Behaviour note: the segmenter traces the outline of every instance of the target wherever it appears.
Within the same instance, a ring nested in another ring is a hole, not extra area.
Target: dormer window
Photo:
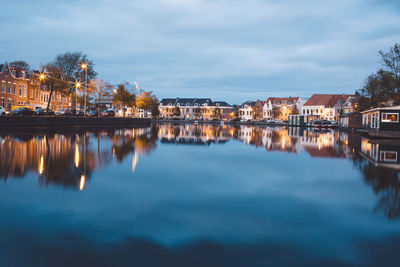
[[[177,106],[180,106],[180,103],[178,103]]]

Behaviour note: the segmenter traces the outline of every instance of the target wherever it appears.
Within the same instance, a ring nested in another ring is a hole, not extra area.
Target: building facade
[[[217,119],[223,119],[228,118],[231,113],[233,109],[231,105],[224,101],[213,101],[208,98],[165,98],[160,101],[159,106],[160,118],[167,118],[178,117],[182,119],[202,119],[206,120]],[[176,110],[179,109],[179,112]]]
[[[341,114],[353,112],[355,105],[355,95],[323,94],[314,94],[306,102],[302,107],[300,114],[309,117],[313,119],[318,119],[335,121],[339,121]]]
[[[256,105],[257,102],[248,101],[246,102],[240,106],[239,110],[239,114],[240,118],[242,121],[246,121],[255,119]]]
[[[22,69],[16,66],[12,66],[6,63],[0,65],[0,84],[1,88],[0,95],[0,106],[4,107],[8,112],[19,106],[29,106],[33,108],[39,107],[46,108],[50,96],[50,92],[44,89],[39,78],[39,71],[33,71],[29,73]],[[53,93],[50,103],[50,109],[57,110],[61,108],[71,108],[71,96],[58,93]]]
[[[29,77],[25,70],[14,66],[11,66],[7,64],[0,64],[0,81],[1,85],[0,98],[0,105],[8,112],[12,110],[14,106],[21,106],[26,105],[27,97],[27,89],[29,81]]]
[[[289,115],[295,114],[299,113],[303,105],[306,101],[298,97],[291,97],[283,98],[273,97],[268,98],[263,107],[263,119],[268,120],[276,119],[283,120],[288,120]]]

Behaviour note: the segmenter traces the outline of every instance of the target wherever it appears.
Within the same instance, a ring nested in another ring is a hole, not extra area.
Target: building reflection
[[[241,125],[237,126],[222,125],[164,124],[160,124],[158,136],[162,143],[167,143],[191,145],[205,145],[225,143],[231,140],[239,141],[251,146],[264,149],[269,152],[304,153],[313,158],[334,158],[351,160],[360,172],[366,184],[370,185],[377,196],[376,212],[382,212],[388,219],[400,218],[400,143],[392,140],[374,140],[359,136],[360,134],[335,131],[315,131],[311,129],[295,127],[265,127]]]
[[[239,142],[262,149],[270,153],[284,153],[303,154],[313,158],[328,158],[345,159],[351,161],[361,175],[365,183],[372,188],[377,197],[376,211],[384,214],[388,219],[400,218],[400,141],[386,140],[374,140],[352,133],[334,131],[320,132],[304,128],[267,127],[222,125],[216,124],[170,124],[164,123],[154,125],[150,128],[138,129],[127,128],[121,129],[71,129],[60,132],[44,132],[40,131],[27,133],[0,131],[0,179],[7,180],[11,178],[16,179],[31,175],[37,175],[39,184],[46,185],[55,185],[83,191],[89,186],[93,172],[116,162],[130,161],[131,172],[136,172],[140,163],[140,159],[155,149],[158,142],[165,144],[207,146],[224,144],[231,141]]]
[[[37,174],[39,183],[45,185],[60,185],[64,187],[83,191],[90,181],[93,171],[111,164],[114,159],[121,162],[131,154],[133,158],[132,163],[132,171],[134,171],[138,163],[140,154],[147,154],[156,147],[157,136],[152,136],[158,130],[150,129],[117,129],[101,130],[97,129],[91,130],[71,130],[61,133],[22,133],[0,133],[0,179],[19,178],[25,177],[29,174]]]

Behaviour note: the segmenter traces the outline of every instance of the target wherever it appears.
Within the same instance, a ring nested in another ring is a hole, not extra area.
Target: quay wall
[[[110,126],[126,126],[147,127],[151,127],[151,119],[139,118],[105,118],[101,117],[99,118],[87,117],[59,116],[61,117],[47,116],[0,116],[0,128],[9,127],[34,127],[38,126],[43,127],[78,126],[82,127],[99,126],[109,127]]]

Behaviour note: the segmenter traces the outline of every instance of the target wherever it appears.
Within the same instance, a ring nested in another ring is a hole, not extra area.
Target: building
[[[388,107],[376,108],[368,110],[361,112],[362,116],[362,126],[369,129],[380,131],[393,131],[400,132],[400,124],[399,120],[400,112],[400,106],[394,106],[392,107]]]
[[[0,65],[0,83],[1,88],[0,95],[0,105],[4,107],[8,112],[19,106],[43,107],[46,107],[50,96],[50,92],[46,90],[43,90],[41,82],[39,78],[39,71],[33,71],[29,73],[22,69],[16,66],[11,66],[6,63]],[[53,93],[50,105],[50,109],[57,110],[61,108],[71,108],[71,97],[67,95],[63,95],[59,93]]]
[[[160,118],[167,118],[178,117],[184,119],[202,119],[206,120],[227,118],[229,116],[233,109],[231,105],[224,101],[213,101],[209,98],[165,98],[160,101],[159,106]],[[179,115],[173,116],[177,108],[179,109]]]
[[[311,118],[310,120],[319,119],[335,121],[339,121],[340,115],[344,113],[354,112],[355,100],[356,100],[354,95],[324,94],[315,94],[309,99],[308,99],[301,109],[301,114]]]
[[[25,70],[15,66],[11,66],[6,63],[0,65],[0,80],[1,84],[0,99],[0,105],[5,108],[6,111],[10,111],[16,106],[21,106],[26,105],[27,97],[27,90],[29,79],[28,75]]]
[[[277,119],[284,120],[288,120],[289,115],[295,114],[299,113],[303,105],[306,101],[298,97],[291,97],[283,98],[273,97],[268,98],[263,107],[263,119],[268,120]]]
[[[255,107],[257,102],[253,101],[248,101],[246,102],[240,106],[239,110],[239,114],[240,118],[242,121],[246,121],[255,119]]]

